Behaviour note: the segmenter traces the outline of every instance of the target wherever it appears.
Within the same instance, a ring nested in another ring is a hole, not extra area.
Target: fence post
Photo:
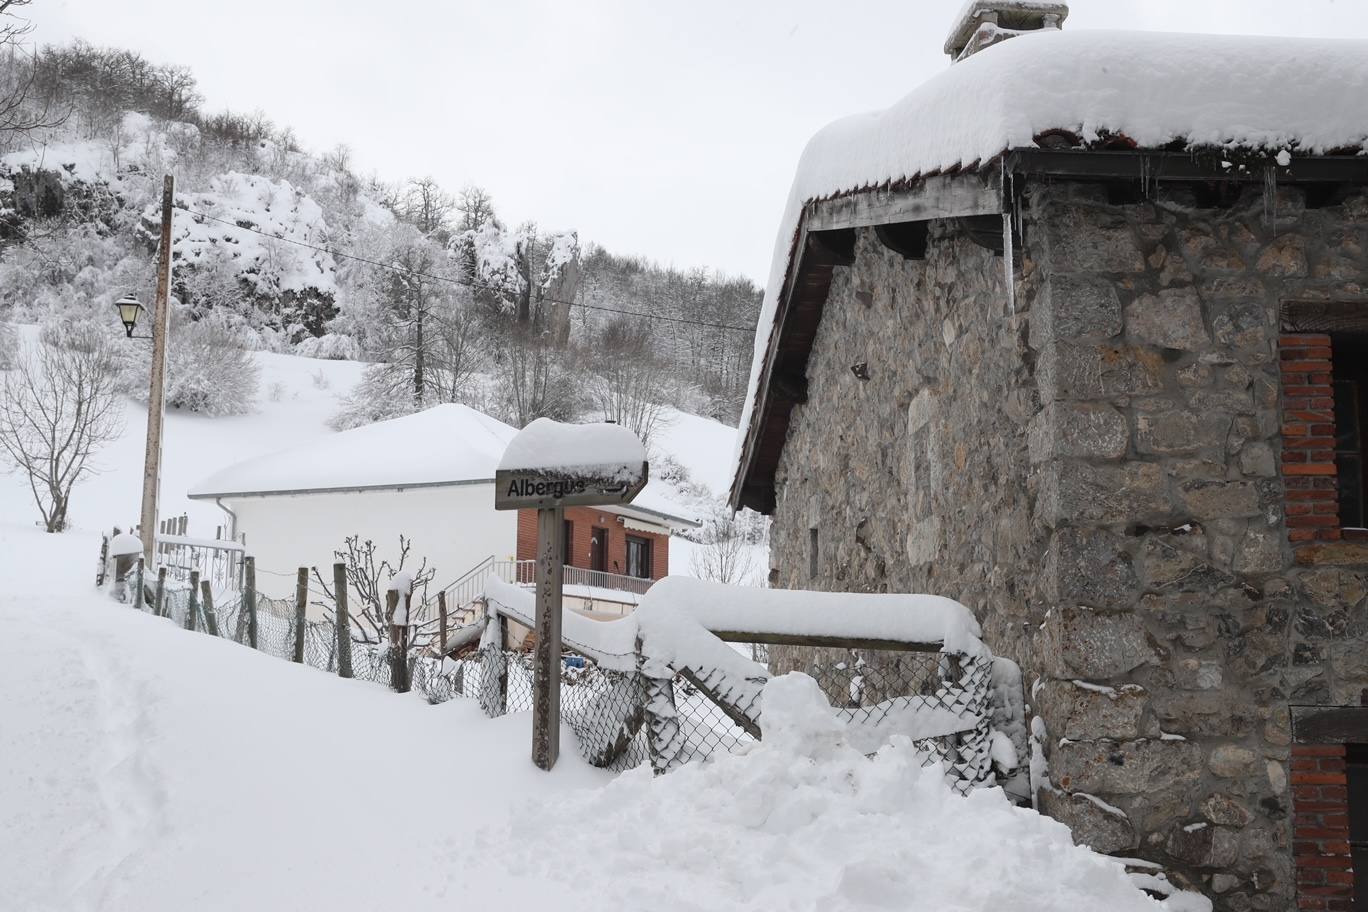
[[[643,640],[638,636],[636,643],[637,671],[641,686],[648,753],[653,771],[658,774],[670,771],[684,762],[687,740],[680,724],[674,689],[674,672],[662,663],[648,658],[643,648]]]
[[[334,588],[336,604],[335,614],[338,660],[338,675],[343,678],[353,678],[347,585],[346,566],[343,562],[334,563]]]
[[[255,559],[251,555],[244,558],[244,568],[245,580],[243,596],[247,614],[247,628],[248,642],[252,649],[256,649],[258,644],[257,605],[256,592]]]
[[[407,693],[411,689],[408,671],[408,625],[394,625],[393,620],[398,607],[400,595],[395,589],[386,592],[386,619],[390,622],[388,626],[390,642],[391,687],[398,693]],[[411,601],[411,594],[406,602],[406,612]]]
[[[500,616],[490,616],[486,605],[486,625],[479,644],[482,657],[482,670],[479,700],[482,709],[488,717],[497,717],[506,714],[507,676],[507,657],[505,653],[505,629]]]
[[[214,636],[220,636],[217,618],[215,612],[211,587],[209,580],[201,580],[202,604],[207,631]]]
[[[439,629],[438,651],[440,654],[444,650],[448,635],[448,610],[447,605],[446,592],[443,590],[438,593]]]
[[[97,568],[96,583],[97,588],[104,586],[106,576],[108,559],[108,552],[110,544],[110,536],[102,534],[102,541],[98,566]]]
[[[185,628],[192,631],[196,630],[196,618],[199,582],[199,571],[195,569],[190,571],[190,585]]]
[[[166,566],[159,566],[158,571],[157,580],[154,597],[154,615],[160,617],[165,616],[164,607],[164,602],[166,571]]]
[[[304,660],[304,643],[308,588],[308,571],[306,567],[299,567],[297,573],[296,602],[293,661],[302,664]]]
[[[137,560],[135,575],[135,595],[133,603],[133,607],[138,610],[142,609],[144,602],[144,588],[145,558],[140,556]]]

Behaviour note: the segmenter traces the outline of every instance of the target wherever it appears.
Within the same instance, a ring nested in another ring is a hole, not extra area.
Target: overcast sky
[[[391,180],[431,174],[453,190],[472,182],[489,190],[504,221],[535,220],[547,228],[577,228],[584,240],[682,267],[701,265],[763,279],[796,159],[806,139],[826,122],[849,113],[884,107],[948,64],[940,44],[963,0],[750,0],[696,0],[669,4],[652,0],[390,0],[380,3],[351,0],[37,0],[29,10],[40,42],[63,42],[74,37],[138,50],[153,60],[191,66],[209,108],[262,109],[276,124],[293,126],[304,146],[319,152],[345,142],[361,168]],[[1066,26],[1368,38],[1368,0],[1075,0]]]

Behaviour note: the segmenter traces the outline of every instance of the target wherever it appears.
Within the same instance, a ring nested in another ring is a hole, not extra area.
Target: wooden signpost
[[[640,473],[579,468],[573,470],[501,469],[495,473],[495,508],[501,510],[534,509],[538,510],[533,695],[533,762],[542,770],[550,770],[558,760],[560,707],[561,631],[564,539],[564,507],[579,505],[609,505],[630,503],[646,484],[649,464],[642,462]]]

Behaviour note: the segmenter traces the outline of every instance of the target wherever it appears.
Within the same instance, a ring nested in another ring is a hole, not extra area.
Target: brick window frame
[[[1297,906],[1303,912],[1352,912],[1354,905],[1354,872],[1350,840],[1351,830],[1347,758],[1350,744],[1368,744],[1368,707],[1293,707],[1292,711],[1291,782],[1293,823],[1293,850]]]
[[[1284,332],[1279,336],[1279,366],[1282,391],[1281,435],[1282,443],[1281,471],[1285,494],[1286,521],[1289,541],[1294,545],[1343,539],[1339,516],[1337,471],[1335,458],[1334,398],[1331,338],[1329,333]]]

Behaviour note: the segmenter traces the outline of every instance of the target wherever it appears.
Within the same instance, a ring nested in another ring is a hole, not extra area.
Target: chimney
[[[953,62],[957,62],[985,48],[1027,32],[1059,29],[1068,15],[1068,7],[1065,3],[1034,0],[969,0],[947,37],[944,49]]]

